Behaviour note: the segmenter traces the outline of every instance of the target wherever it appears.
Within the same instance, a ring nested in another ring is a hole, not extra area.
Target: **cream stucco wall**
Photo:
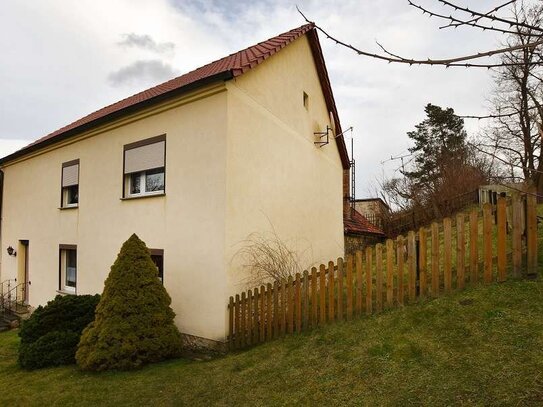
[[[59,268],[59,244],[76,244],[78,248],[77,293],[82,294],[99,292],[122,243],[135,231],[151,248],[164,249],[164,283],[171,297],[177,324],[182,332],[222,341],[227,333],[227,297],[243,288],[243,270],[235,254],[250,233],[269,231],[272,224],[280,238],[304,253],[302,261],[307,266],[337,258],[343,254],[342,186],[342,167],[335,139],[321,149],[315,146],[313,132],[325,129],[330,120],[307,40],[303,36],[255,68],[234,80],[213,85],[82,135],[64,144],[18,160],[2,168],[5,174],[0,259],[0,280],[17,277],[18,259],[7,255],[7,246],[17,247],[19,240],[29,240],[29,303],[34,306],[45,303],[57,294]],[[166,196],[122,201],[123,146],[129,143],[166,133]],[[59,210],[61,164],[78,158],[80,162],[80,203],[77,209]],[[303,105],[303,91],[309,95],[308,110]]]
[[[307,267],[341,257],[344,252],[342,200],[342,166],[335,140],[331,137],[330,144],[320,148],[315,146],[316,139],[313,132],[325,130],[330,123],[330,119],[307,38],[305,36],[298,39],[262,64],[236,79],[227,83],[228,112],[227,204],[225,253],[229,272],[228,288],[231,293],[237,292],[246,285],[244,259],[239,252],[248,236],[253,233],[268,235],[273,227],[281,240],[299,253],[301,266]],[[309,96],[308,109],[303,104],[303,92]]]
[[[17,277],[17,258],[8,256],[5,249],[10,245],[16,248],[19,240],[29,240],[29,303],[34,306],[43,304],[54,297],[58,288],[59,260],[59,244],[76,244],[78,249],[77,293],[81,294],[102,292],[104,281],[122,243],[135,231],[151,248],[164,249],[164,284],[172,299],[172,306],[177,314],[176,322],[182,332],[219,340],[224,339],[225,271],[223,250],[225,232],[226,94],[222,84],[207,97],[126,124],[6,167],[5,173],[1,260],[3,280]],[[166,196],[122,201],[123,145],[166,133]],[[80,158],[80,201],[78,209],[59,210],[61,163]]]

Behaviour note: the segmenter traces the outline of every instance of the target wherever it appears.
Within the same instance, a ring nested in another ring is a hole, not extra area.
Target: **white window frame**
[[[67,208],[78,207],[79,204],[79,184],[76,185],[62,188],[62,206],[63,208]],[[77,187],[78,201],[78,202],[74,203],[69,203],[70,191],[73,187]]]
[[[163,195],[165,192],[165,167],[160,167],[135,173],[125,174],[125,186],[126,196],[131,197],[136,197],[154,195]],[[154,171],[157,170],[162,170],[164,181],[164,185],[162,189],[153,191],[146,191],[146,178],[147,172]],[[132,193],[132,177],[138,176],[139,180],[140,188],[140,193]]]
[[[77,247],[72,245],[60,245],[59,253],[60,255],[60,267],[59,274],[60,272],[59,280],[60,284],[59,291],[72,294],[76,294],[77,288],[77,262]],[[76,259],[75,274],[75,286],[71,286],[66,284],[67,270],[67,264],[68,254],[69,250],[75,252]]]

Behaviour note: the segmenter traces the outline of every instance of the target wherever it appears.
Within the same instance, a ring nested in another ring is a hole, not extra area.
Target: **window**
[[[61,291],[75,294],[77,283],[77,247],[74,245],[60,245],[60,259],[59,282],[59,290]]]
[[[307,93],[305,92],[303,92],[303,104],[307,111],[308,108],[309,98],[309,97]]]
[[[152,138],[124,146],[124,182],[123,197],[135,197],[151,195],[164,194],[165,190],[165,150],[166,144],[165,135]]]
[[[163,265],[163,250],[161,249],[150,249],[151,257],[158,271],[158,276],[159,280],[163,283],[164,282]]]
[[[61,207],[65,208],[70,207],[77,207],[79,200],[79,160],[72,160],[74,161],[67,162],[62,165],[62,186]]]

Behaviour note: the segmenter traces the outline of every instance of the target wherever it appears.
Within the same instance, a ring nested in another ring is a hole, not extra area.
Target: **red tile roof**
[[[313,24],[307,24],[252,46],[210,63],[188,73],[134,95],[96,111],[72,123],[41,138],[18,151],[0,160],[1,164],[94,127],[144,107],[151,102],[157,102],[202,85],[218,80],[227,80],[238,76],[253,68],[288,45],[301,36],[307,34],[315,61],[328,108],[333,113],[337,128],[337,133],[341,132],[339,120],[318,38]],[[344,168],[349,168],[348,157],[343,138],[339,137],[337,141]]]
[[[371,234],[384,236],[384,232],[379,228],[368,221],[369,220],[353,208],[350,208],[350,217],[344,216],[344,232],[347,234]]]

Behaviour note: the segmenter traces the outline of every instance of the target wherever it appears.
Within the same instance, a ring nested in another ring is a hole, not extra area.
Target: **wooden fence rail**
[[[231,297],[229,301],[229,344],[231,349],[239,349],[293,333],[298,333],[332,321],[349,320],[358,315],[369,314],[415,302],[418,298],[433,297],[465,288],[468,284],[499,282],[537,273],[537,209],[535,195],[528,194],[499,199],[494,216],[490,204],[484,204],[482,214],[476,208],[468,214],[459,212],[454,219],[446,218],[439,224],[435,222],[429,227],[387,240],[385,245],[378,244],[352,256],[311,269],[279,281],[274,281]]]

